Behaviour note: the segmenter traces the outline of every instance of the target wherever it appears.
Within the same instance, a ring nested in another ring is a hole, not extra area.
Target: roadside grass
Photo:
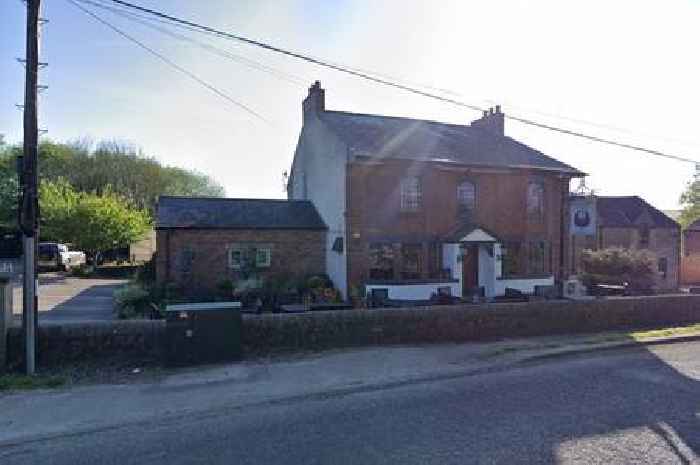
[[[577,335],[566,338],[557,335],[554,341],[538,340],[526,341],[522,343],[491,348],[486,350],[478,356],[482,359],[488,359],[520,352],[526,352],[572,348],[583,346],[603,345],[618,342],[632,341],[643,342],[651,339],[696,334],[700,335],[700,322],[694,325],[635,331],[622,331],[585,335]]]
[[[0,392],[6,391],[17,390],[46,389],[62,387],[66,382],[66,378],[59,376],[44,376],[40,375],[36,376],[31,376],[10,374],[8,375],[0,375]]]

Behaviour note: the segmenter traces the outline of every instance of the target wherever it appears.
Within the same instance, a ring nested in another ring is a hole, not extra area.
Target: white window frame
[[[244,252],[243,248],[240,246],[233,245],[235,246],[229,246],[228,251],[228,260],[229,268],[236,270],[240,270],[242,268]],[[239,255],[238,263],[235,264],[234,255],[237,252]]]
[[[256,248],[255,253],[255,261],[256,267],[261,268],[269,268],[271,265],[271,247],[259,247],[261,248]],[[261,253],[264,253],[264,257],[261,261]]]
[[[416,176],[409,176],[403,178],[401,181],[401,186],[400,193],[401,211],[410,212],[419,211],[422,207],[422,190],[421,179]]]

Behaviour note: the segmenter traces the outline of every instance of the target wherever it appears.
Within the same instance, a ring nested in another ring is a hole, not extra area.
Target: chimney
[[[311,113],[317,114],[325,110],[325,90],[321,87],[321,83],[317,80],[309,89],[308,96],[304,100],[302,105],[304,118]]]
[[[469,126],[487,131],[496,136],[504,136],[504,115],[501,111],[501,106],[499,105],[495,106],[495,108],[489,108],[489,110],[484,110],[482,117],[472,122]]]

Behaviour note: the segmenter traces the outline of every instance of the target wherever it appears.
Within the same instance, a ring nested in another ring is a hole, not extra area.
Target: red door
[[[478,287],[478,245],[471,244],[463,246],[462,274],[463,280],[463,296],[469,296],[472,290]]]

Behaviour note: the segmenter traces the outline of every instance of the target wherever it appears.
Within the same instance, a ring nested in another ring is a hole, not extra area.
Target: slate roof
[[[353,149],[364,155],[379,158],[395,158],[425,161],[430,160],[494,167],[517,167],[542,169],[568,173],[574,176],[583,176],[580,171],[507,136],[496,136],[483,129],[469,126],[406,118],[332,111],[322,111],[319,116],[334,133]]]
[[[648,212],[652,224],[649,226],[659,228],[680,228],[679,224],[659,210],[655,208],[638,196],[625,196],[623,197],[596,197],[596,208],[598,216],[599,224],[604,227],[627,227],[640,225],[636,222],[644,212]]]
[[[686,229],[686,231],[700,231],[700,219],[698,219],[690,224]]]
[[[161,196],[158,202],[156,218],[156,229],[183,228],[224,229],[328,229],[312,202],[304,200],[242,199],[203,197],[185,197]]]

